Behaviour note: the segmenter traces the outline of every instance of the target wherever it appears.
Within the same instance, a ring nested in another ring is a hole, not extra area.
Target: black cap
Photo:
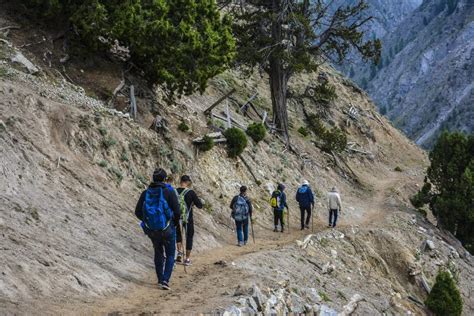
[[[277,187],[278,190],[283,191],[285,189],[285,185],[281,183],[279,183]]]
[[[245,186],[241,186],[240,189],[240,193],[245,193],[247,191],[247,187]]]
[[[180,180],[182,182],[192,182],[192,181],[189,175],[183,175]]]
[[[156,169],[154,170],[152,178],[153,178],[153,182],[162,182],[167,178],[167,174],[165,170],[161,168]]]

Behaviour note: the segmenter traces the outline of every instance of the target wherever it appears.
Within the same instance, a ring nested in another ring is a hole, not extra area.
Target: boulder
[[[324,304],[320,306],[319,315],[320,316],[337,316],[338,314],[335,310]]]
[[[11,59],[12,62],[17,63],[21,65],[31,74],[35,74],[39,72],[39,69],[29,60],[20,52],[16,52],[16,53]]]

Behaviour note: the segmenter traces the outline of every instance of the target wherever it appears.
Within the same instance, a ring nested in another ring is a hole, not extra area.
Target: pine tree
[[[50,0],[21,0],[36,13],[38,18],[52,20],[55,24],[59,20],[66,20],[70,25],[69,29],[74,30],[68,37],[78,36],[81,44],[94,51],[105,52],[109,50],[112,44],[116,41],[130,50],[130,62],[140,69],[151,84],[160,84],[170,99],[183,94],[188,95],[196,91],[204,92],[208,80],[226,69],[235,56],[235,41],[232,35],[231,22],[227,15],[222,16],[214,0],[171,0],[137,0],[121,1],[99,0],[70,0],[66,1]]]
[[[381,44],[379,40],[364,40],[364,26],[373,18],[366,15],[367,4],[362,0],[358,0],[350,4],[333,7],[327,5],[326,1],[322,0],[311,1],[307,0],[256,0],[247,1],[247,5],[236,9],[234,13],[236,22],[234,29],[237,40],[238,54],[238,64],[246,66],[250,70],[258,67],[268,73],[272,102],[273,114],[276,127],[288,138],[287,92],[289,79],[299,72],[316,70],[319,62],[326,59],[335,59],[342,62],[350,50],[354,49],[366,59],[374,59],[377,63],[380,56]]]
[[[463,304],[461,296],[459,291],[454,281],[449,272],[445,271],[440,271],[437,276],[435,284],[432,289],[425,303],[428,308],[436,315],[443,316],[457,316],[461,315],[462,311]]]

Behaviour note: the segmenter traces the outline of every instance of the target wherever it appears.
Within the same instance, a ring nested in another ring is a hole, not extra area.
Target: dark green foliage
[[[472,228],[474,225],[474,135],[467,136],[458,132],[453,133],[443,132],[437,141],[429,157],[431,164],[427,171],[427,178],[421,191],[412,199],[412,203],[417,207],[428,203],[433,214],[437,219],[438,225],[452,232],[463,244],[470,252],[474,252],[474,231]]]
[[[188,125],[183,121],[178,125],[178,130],[183,131],[181,132],[186,132],[190,129]]]
[[[207,151],[211,150],[214,146],[214,140],[210,137],[206,135],[203,138],[203,142],[198,145],[199,150],[203,151]]]
[[[366,40],[364,34],[367,24],[372,18],[366,15],[367,4],[362,0],[353,1],[349,3],[328,5],[323,1],[276,0],[272,1],[259,0],[243,6],[235,6],[235,16],[234,33],[237,39],[237,61],[239,66],[252,70],[256,67],[263,70],[269,75],[270,89],[272,96],[272,104],[273,116],[276,127],[283,131],[288,136],[287,91],[288,83],[292,76],[301,72],[311,72],[316,70],[321,59],[330,59],[342,62],[350,51],[358,51],[364,59],[373,59],[378,62],[381,49],[381,42],[377,39]]]
[[[264,139],[264,138],[266,134],[266,129],[264,125],[260,123],[253,123],[249,125],[246,131],[247,135],[248,135],[257,143]]]
[[[337,95],[335,91],[335,86],[332,85],[326,82],[321,84],[320,84],[311,89],[312,97],[314,99],[318,102],[319,102],[326,105],[337,98]]]
[[[65,21],[73,26],[67,29],[75,30],[67,35],[75,42],[79,42],[87,48],[81,51],[108,51],[116,41],[130,50],[130,61],[141,69],[151,84],[161,84],[170,99],[183,94],[190,94],[196,91],[203,92],[209,79],[225,70],[234,57],[235,42],[231,32],[231,22],[228,16],[222,17],[214,0],[184,0],[180,1],[150,0],[111,1],[107,0],[20,0],[40,19],[47,19],[54,22]]]
[[[105,127],[101,126],[100,128],[99,126],[99,131],[102,136],[106,136],[107,134],[107,129]]]
[[[111,166],[108,170],[109,172],[117,178],[118,182],[121,182],[123,179],[123,175],[120,169],[117,168],[113,166]]]
[[[309,131],[306,127],[302,126],[298,129],[298,131],[301,135],[305,137],[309,135]]]
[[[329,131],[326,131],[323,135],[322,139],[324,143],[323,144],[323,150],[330,152],[340,153],[341,152],[346,148],[347,144],[347,137],[345,133],[340,129],[336,127],[335,127]]]
[[[449,272],[445,271],[440,271],[437,276],[435,284],[432,289],[428,297],[425,302],[426,306],[436,315],[443,316],[457,316],[461,315],[462,311],[463,305],[462,299],[459,291],[454,281]]]
[[[107,161],[103,160],[101,160],[98,164],[99,166],[103,168],[107,167],[108,163]]]
[[[227,150],[229,157],[234,158],[240,155],[243,151],[247,145],[247,138],[244,132],[241,130],[237,128],[230,128],[224,131],[224,135],[227,141]]]
[[[394,168],[394,171],[398,172],[402,172],[403,170],[402,171],[401,167],[397,166]]]
[[[320,119],[316,114],[310,114],[307,116],[307,120],[308,126],[313,132],[317,137],[322,137],[326,131],[326,129]]]

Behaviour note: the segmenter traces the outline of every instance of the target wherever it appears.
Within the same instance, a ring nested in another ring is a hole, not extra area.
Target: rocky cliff
[[[352,71],[353,78],[365,88],[383,113],[387,115],[393,122],[418,144],[424,147],[430,147],[442,129],[459,130],[472,133],[474,128],[473,95],[474,63],[472,59],[474,50],[474,6],[471,0],[426,0],[395,29],[386,34],[382,39],[384,45],[382,62],[379,66],[369,65],[355,66]]]

